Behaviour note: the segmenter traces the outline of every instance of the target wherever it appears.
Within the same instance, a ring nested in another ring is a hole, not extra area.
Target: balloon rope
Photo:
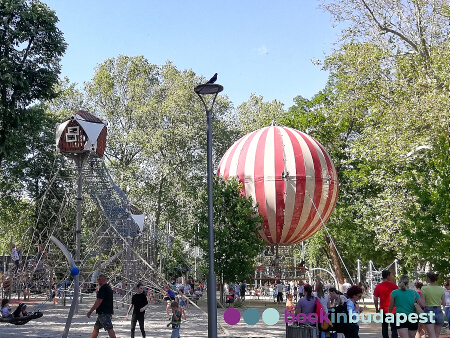
[[[342,258],[331,236],[320,214],[313,200],[309,194],[308,195],[308,196],[312,203],[320,219],[322,224],[326,231],[330,239],[330,240],[334,247],[350,279],[353,285],[353,280]]]

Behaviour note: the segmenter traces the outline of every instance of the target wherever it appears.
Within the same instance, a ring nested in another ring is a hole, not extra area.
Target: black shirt
[[[113,308],[113,292],[109,284],[104,284],[104,285],[100,287],[99,291],[97,293],[97,299],[103,299],[103,300],[100,305],[96,310],[97,315],[98,314],[112,314],[114,313]]]
[[[135,293],[137,294],[133,295],[132,300],[131,302],[134,308],[133,309],[133,313],[137,315],[142,314],[142,316],[145,312],[146,311],[140,312],[140,309],[148,304],[148,302],[146,294],[143,292],[141,293]]]

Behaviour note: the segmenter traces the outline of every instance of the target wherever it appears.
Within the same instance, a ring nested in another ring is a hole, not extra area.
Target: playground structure
[[[45,192],[36,205],[37,210],[42,210],[45,205],[57,205],[59,209],[48,208],[52,214],[43,216],[39,214],[36,223],[30,226],[21,239],[23,246],[20,252],[20,270],[13,274],[13,264],[3,255],[4,269],[3,296],[11,296],[16,293],[18,299],[26,290],[33,294],[44,295],[44,302],[49,301],[51,293],[56,291],[63,295],[64,303],[67,296],[73,298],[78,283],[70,278],[72,267],[64,257],[65,253],[52,242],[50,238],[58,238],[74,255],[74,263],[79,270],[80,302],[84,293],[89,293],[95,290],[96,277],[101,273],[107,275],[116,293],[116,306],[128,304],[135,285],[140,281],[159,295],[168,282],[157,268],[158,252],[154,247],[166,245],[174,238],[172,233],[156,229],[140,210],[131,204],[125,194],[114,182],[105,165],[103,156],[106,145],[106,127],[101,120],[87,112],[79,111],[57,126],[56,137],[57,150],[67,157],[75,161],[77,171],[70,167],[64,172],[56,171],[50,181]],[[178,250],[192,250],[188,245],[182,245]],[[76,217],[76,229],[71,225]],[[81,220],[81,207],[85,218]],[[34,252],[39,247],[38,253]]]

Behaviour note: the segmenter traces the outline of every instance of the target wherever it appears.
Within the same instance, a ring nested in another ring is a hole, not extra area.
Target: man
[[[344,281],[344,285],[343,283],[341,287],[341,291],[346,297],[347,291],[351,286],[350,282],[349,284],[348,282],[345,278]]]
[[[94,329],[91,335],[91,338],[97,338],[100,328],[104,328],[108,333],[110,338],[115,338],[115,332],[113,329],[112,320],[111,322],[113,311],[113,292],[111,288],[107,282],[107,279],[105,275],[102,274],[98,276],[97,281],[99,286],[99,290],[97,294],[97,299],[93,306],[87,314],[88,319],[95,310],[98,316],[94,326]]]
[[[246,284],[244,280],[240,285],[240,297],[242,301],[246,301],[245,300]]]
[[[377,313],[381,311],[383,312],[382,333],[382,338],[389,338],[388,329],[388,325],[385,321],[386,314],[389,313],[389,307],[391,295],[391,291],[398,289],[397,285],[391,281],[395,280],[391,277],[391,272],[387,270],[383,270],[382,273],[383,282],[379,283],[375,288],[374,293],[374,302],[375,308]],[[390,323],[391,328],[392,338],[397,338],[398,336],[397,329],[394,323]],[[395,313],[395,309],[391,313]]]
[[[283,285],[282,285],[280,280],[279,279],[276,286],[277,298],[277,303],[279,304],[283,302]]]

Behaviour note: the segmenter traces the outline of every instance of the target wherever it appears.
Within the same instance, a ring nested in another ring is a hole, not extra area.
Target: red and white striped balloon
[[[259,212],[263,217],[263,228],[259,233],[262,239],[269,244],[287,245],[297,243],[310,237],[322,227],[320,216],[325,223],[329,218],[336,204],[338,193],[338,179],[335,167],[326,151],[315,139],[295,129],[277,126],[271,126],[254,131],[241,138],[224,154],[219,166],[218,175],[226,179],[230,177],[237,177],[243,185],[243,189],[246,196],[251,196],[259,205]]]

